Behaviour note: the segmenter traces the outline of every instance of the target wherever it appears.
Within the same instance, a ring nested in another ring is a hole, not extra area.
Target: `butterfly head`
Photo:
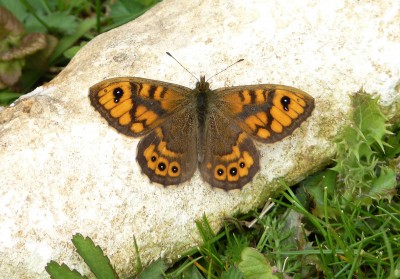
[[[196,84],[196,89],[198,89],[200,91],[205,92],[203,91],[208,91],[209,89],[209,83],[205,80],[205,76],[200,76],[200,82],[199,80]]]

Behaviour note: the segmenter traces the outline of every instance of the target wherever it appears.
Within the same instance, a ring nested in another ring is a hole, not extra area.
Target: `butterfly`
[[[260,168],[260,154],[253,142],[270,143],[279,141],[291,134],[310,116],[314,108],[314,98],[299,89],[282,85],[266,84],[229,87],[211,90],[204,76],[201,76],[194,89],[166,82],[136,77],[120,77],[104,80],[90,87],[89,96],[91,104],[109,124],[119,132],[129,137],[142,137],[138,144],[136,159],[142,171],[151,181],[165,186],[180,184],[190,179],[198,167],[203,180],[212,186],[226,190],[240,189],[251,181]]]

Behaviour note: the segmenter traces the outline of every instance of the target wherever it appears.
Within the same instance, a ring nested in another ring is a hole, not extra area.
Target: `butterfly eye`
[[[114,103],[118,103],[121,98],[122,97],[124,93],[122,89],[119,87],[118,87],[114,89],[113,92],[113,96],[115,97],[114,99]]]
[[[288,107],[291,101],[289,97],[285,96],[281,98],[281,101],[280,101],[285,111],[288,111],[289,109],[289,107]]]

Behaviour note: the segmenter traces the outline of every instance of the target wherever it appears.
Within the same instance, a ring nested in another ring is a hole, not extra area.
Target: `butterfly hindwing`
[[[200,157],[199,169],[204,180],[212,186],[228,190],[239,189],[252,180],[253,176],[259,171],[259,153],[250,137],[234,122],[224,116],[221,111],[210,105],[209,114],[206,119],[204,136],[202,141],[204,149]]]
[[[240,127],[254,138],[265,143],[272,143],[280,140],[293,133],[294,130],[311,115],[314,107],[314,99],[306,93],[296,88],[280,85],[267,84],[263,85],[255,85],[226,88],[215,90],[215,94],[217,94],[219,107],[226,115],[231,117]]]
[[[151,181],[161,184],[165,186],[170,185],[177,185],[191,178],[197,167],[197,118],[194,108],[189,106],[177,112],[164,121],[162,125],[156,128],[142,139],[138,144],[137,155],[136,159],[141,167],[143,173],[147,175]]]
[[[136,137],[144,135],[160,125],[171,115],[177,110],[186,105],[189,101],[188,95],[192,90],[188,88],[181,86],[148,79],[139,78],[120,77],[105,80],[94,85],[90,89],[89,97],[92,104],[108,122],[109,124],[123,134],[130,136]]]

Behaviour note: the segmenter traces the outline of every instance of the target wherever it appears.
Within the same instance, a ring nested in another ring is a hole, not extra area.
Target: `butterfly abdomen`
[[[208,97],[206,92],[200,91],[197,96],[196,110],[198,118],[198,122],[200,127],[204,126],[206,115],[208,111]]]

